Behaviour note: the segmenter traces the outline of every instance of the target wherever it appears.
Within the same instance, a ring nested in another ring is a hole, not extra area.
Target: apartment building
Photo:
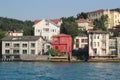
[[[21,55],[25,55],[23,54],[28,55],[42,55],[43,46],[44,42],[43,38],[40,36],[7,36],[9,37],[4,37],[2,40],[2,58],[5,59],[14,59],[22,57],[21,56]]]
[[[88,37],[86,36],[77,36],[76,38],[75,36],[74,43],[75,41],[73,48],[75,50],[82,49],[88,47]]]
[[[89,42],[88,40],[89,44],[88,42],[89,51],[87,52],[89,52],[89,56],[91,57],[95,57],[99,56],[100,57],[104,57],[109,55],[109,33],[105,31],[97,30],[95,31],[89,31],[88,34],[88,38]]]
[[[98,10],[86,13],[88,14],[88,19],[92,21],[94,21],[96,19],[100,19],[102,15],[107,15],[108,17],[108,21],[106,22],[107,24],[106,25],[108,29],[110,29],[118,25],[120,25],[120,13],[116,11],[112,11],[107,9],[108,10],[101,9],[99,10]]]

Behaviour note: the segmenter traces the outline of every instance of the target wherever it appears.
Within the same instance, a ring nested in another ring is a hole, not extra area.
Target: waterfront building
[[[92,21],[88,20],[89,19],[80,18],[77,20],[76,21],[78,25],[78,29],[86,30],[93,29],[94,26]]]
[[[2,55],[3,59],[14,59],[19,58],[23,56],[24,59],[30,58],[30,56],[26,57],[24,56],[27,55],[42,55],[43,51],[42,53],[44,41],[42,37],[40,36],[7,36],[9,37],[4,37],[2,40]]]
[[[72,37],[70,35],[62,34],[57,34],[59,35],[54,35],[52,38],[52,48],[60,52],[61,53],[67,54],[68,52],[71,56],[72,50]]]
[[[34,27],[34,36],[42,36],[45,40],[46,38],[47,42],[51,42],[53,34],[54,35],[56,35],[60,33],[60,26],[62,22],[63,21],[59,19],[47,20],[49,19],[45,19],[41,20],[35,20],[33,27]]]
[[[89,44],[88,42],[89,47],[88,45],[89,51],[89,56],[92,57],[98,57],[96,56],[101,57],[105,57],[109,55],[109,33],[106,31],[97,30],[95,31],[89,31],[88,34]]]
[[[109,39],[109,50],[110,56],[117,56],[117,42],[116,38],[111,38],[113,39]]]
[[[74,40],[75,43],[74,44],[73,48],[74,50],[83,49],[88,47],[88,38],[85,34],[84,36],[76,36]]]
[[[107,15],[108,17],[108,21],[106,22],[107,24],[106,25],[108,29],[110,29],[118,25],[120,25],[120,13],[119,12],[106,9],[107,10],[101,9],[100,10],[92,11],[87,13],[88,17],[89,20],[94,21],[95,19],[99,19],[102,17],[100,16]]]
[[[117,52],[119,58],[120,56],[120,37],[116,37],[117,41]]]

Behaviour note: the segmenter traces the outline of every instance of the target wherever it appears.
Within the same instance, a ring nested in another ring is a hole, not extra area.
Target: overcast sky
[[[101,9],[107,9],[120,8],[120,0],[0,0],[0,17],[4,17],[13,18],[21,20],[32,20],[32,21],[36,19],[51,18],[59,18],[63,17],[74,16],[79,13],[82,12],[87,12],[96,10]]]

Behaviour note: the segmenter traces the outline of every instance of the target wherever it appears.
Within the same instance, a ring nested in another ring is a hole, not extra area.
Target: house
[[[107,15],[108,17],[108,21],[106,22],[107,24],[106,25],[108,29],[110,29],[118,25],[120,25],[120,13],[116,11],[112,10],[107,10],[109,9],[103,10],[105,9],[99,9],[101,10],[90,11],[92,12],[87,12],[88,18],[89,20],[94,21],[95,19],[99,19],[102,17],[100,16]]]
[[[116,38],[112,38],[110,39],[109,40],[109,52],[111,56],[117,56],[117,39]]]
[[[73,48],[74,50],[83,49],[88,47],[88,37],[86,36],[76,36],[74,40],[74,44]]]
[[[68,54],[70,54],[71,56],[72,50],[72,37],[70,35],[62,34],[57,34],[59,35],[54,35],[52,38],[52,48],[60,52],[61,53]],[[61,55],[62,54],[60,54],[60,55]]]
[[[86,30],[93,29],[94,25],[93,26],[93,22],[87,19],[82,18],[78,18],[80,19],[76,20],[77,24],[78,24],[78,28],[84,30]]]
[[[44,41],[42,37],[40,36],[7,36],[9,37],[4,37],[2,40],[2,58],[5,59],[17,59],[21,58],[20,59],[24,58],[25,59],[29,58],[33,58],[33,56],[35,57],[37,55],[42,55],[43,51],[42,53]],[[29,55],[27,56],[25,58],[25,55]]]
[[[88,42],[89,47],[88,45],[89,50],[88,53],[89,51],[89,56],[92,57],[104,57],[109,56],[109,33],[107,31],[103,31],[99,30],[93,31],[92,30],[88,32],[88,38],[89,44]]]
[[[51,20],[45,19],[41,20],[35,20],[33,27],[34,27],[34,36],[41,36],[49,42],[53,41],[52,40],[52,36],[55,35],[59,34],[60,32],[60,26],[62,22],[62,20],[58,19],[53,19]]]

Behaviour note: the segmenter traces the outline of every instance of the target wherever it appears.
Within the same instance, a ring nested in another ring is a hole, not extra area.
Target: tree
[[[77,15],[77,19],[82,18],[87,19],[88,18],[87,13],[82,12],[78,14]]]
[[[48,53],[52,55],[53,56],[57,56],[58,55],[58,51],[55,50],[51,48],[52,49],[48,49]]]
[[[108,22],[108,16],[107,15],[103,15],[103,17],[102,15],[100,19],[95,19],[93,23],[94,23],[95,27],[92,29],[96,30],[100,29],[103,30],[107,30]]]
[[[5,32],[1,30],[0,31],[0,39],[3,39],[1,38],[5,37]]]

